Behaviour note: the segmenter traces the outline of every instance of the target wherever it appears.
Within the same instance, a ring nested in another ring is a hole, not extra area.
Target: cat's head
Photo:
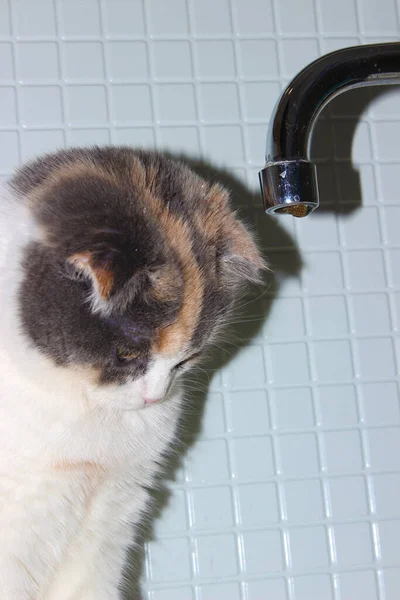
[[[86,372],[92,384],[107,391],[106,396],[124,408],[137,408],[166,398],[176,376],[191,366],[201,355],[223,323],[242,285],[248,281],[257,281],[264,264],[250,234],[231,210],[227,192],[219,185],[207,183],[181,163],[157,153],[137,151],[126,148],[92,148],[63,151],[40,159],[21,169],[11,182],[14,189],[29,204],[39,234],[24,252],[24,274],[19,296],[22,327],[31,344],[58,366]]]

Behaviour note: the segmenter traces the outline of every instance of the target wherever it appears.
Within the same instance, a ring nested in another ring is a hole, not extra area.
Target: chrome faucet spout
[[[303,217],[311,213],[319,205],[319,201],[316,166],[310,161],[310,146],[315,123],[322,110],[333,98],[350,89],[376,85],[400,84],[400,43],[385,43],[345,48],[323,56],[304,68],[289,84],[283,92],[276,105],[271,118],[268,133],[266,155],[266,166],[259,174],[262,195],[266,213],[287,213],[297,217]]]

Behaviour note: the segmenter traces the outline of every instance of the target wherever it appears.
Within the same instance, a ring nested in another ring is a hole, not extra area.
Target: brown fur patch
[[[40,202],[43,196],[49,194],[52,188],[65,182],[72,181],[82,177],[95,176],[104,179],[114,185],[118,184],[117,177],[112,173],[88,161],[78,160],[73,162],[61,165],[49,174],[41,184],[35,187],[34,191],[29,194],[27,199],[29,204],[33,207]]]
[[[176,290],[176,283],[179,279],[179,272],[172,266],[165,266],[150,274],[149,276],[153,286],[152,291],[154,298],[161,301],[171,301],[175,298]]]

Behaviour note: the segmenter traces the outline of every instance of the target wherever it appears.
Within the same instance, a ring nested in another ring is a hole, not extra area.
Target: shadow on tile
[[[347,91],[331,101],[323,111],[317,121],[312,138],[311,153],[312,160],[317,163],[320,198],[320,208],[313,214],[313,218],[318,218],[318,214],[329,212],[337,214],[351,214],[362,206],[362,191],[360,174],[352,159],[356,130],[360,124],[360,120],[367,112],[376,100],[383,100],[393,92],[393,86],[362,88]],[[359,141],[358,151],[366,155],[366,160],[373,158],[371,142],[367,128]]]

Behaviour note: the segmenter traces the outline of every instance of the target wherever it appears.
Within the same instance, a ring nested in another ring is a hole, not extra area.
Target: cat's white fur
[[[21,278],[20,260],[23,248],[36,234],[28,211],[22,201],[15,201],[8,187],[2,183],[0,189],[0,600],[116,600],[120,598],[119,586],[127,549],[134,543],[135,533],[130,524],[137,523],[149,500],[145,486],[149,486],[159,468],[156,463],[173,439],[183,397],[177,384],[171,381],[171,367],[183,357],[156,360],[145,378],[119,389],[95,387],[86,373],[56,367],[30,345],[21,332],[15,298]],[[145,400],[160,400],[167,393],[167,401],[145,405]]]

